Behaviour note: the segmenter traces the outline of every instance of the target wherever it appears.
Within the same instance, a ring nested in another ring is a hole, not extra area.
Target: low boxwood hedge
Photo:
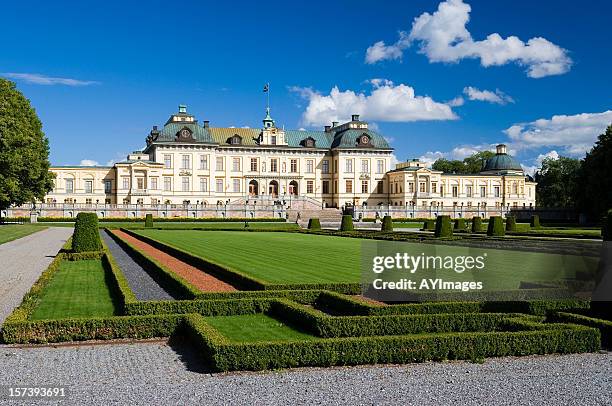
[[[474,233],[481,232],[482,230],[482,218],[478,216],[472,218],[471,229],[472,232]]]
[[[382,220],[381,231],[384,232],[392,232],[393,230],[393,222],[391,216],[387,216],[384,216]]]
[[[467,230],[467,227],[465,218],[457,218],[454,222],[454,230],[456,231],[460,231],[462,232]]]
[[[153,215],[151,214],[146,214],[145,221],[145,228],[152,228],[153,226]]]
[[[321,226],[320,221],[318,218],[310,218],[308,224],[308,230],[321,230]]]
[[[451,221],[450,216],[446,215],[442,215],[437,217],[436,221],[435,234],[434,234],[436,238],[448,238],[453,236],[453,227]]]
[[[532,215],[530,219],[530,227],[535,229],[539,229],[541,228],[539,215]]]
[[[507,216],[506,221],[506,226],[505,230],[508,232],[518,231],[517,230],[516,217],[514,216]]]
[[[436,221],[434,220],[425,220],[423,226],[422,230],[429,231],[435,231],[436,225]]]
[[[549,320],[551,321],[565,323],[571,323],[583,325],[599,329],[601,335],[602,347],[608,349],[612,349],[612,321],[584,315],[565,312],[555,312],[550,315]]]
[[[503,236],[505,235],[505,231],[503,222],[503,218],[500,216],[493,216],[489,218],[488,224],[487,235],[490,236]]]

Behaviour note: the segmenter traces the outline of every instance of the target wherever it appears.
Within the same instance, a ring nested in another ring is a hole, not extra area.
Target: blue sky
[[[609,73],[612,69],[611,35],[607,25],[612,5],[605,1],[555,1],[418,1],[402,2],[381,0],[374,3],[365,1],[289,2],[98,2],[64,2],[57,6],[49,2],[13,2],[2,7],[3,23],[0,27],[0,75],[14,80],[36,108],[51,144],[51,163],[59,165],[91,160],[103,165],[141,147],[152,125],[162,125],[181,102],[200,120],[211,120],[211,126],[260,126],[265,107],[263,84],[270,81],[272,116],[287,128],[320,128],[329,121],[359,113],[391,141],[399,160],[415,157],[431,160],[439,157],[458,158],[501,142],[509,143],[511,150],[530,171],[546,156],[581,156],[612,119]]]

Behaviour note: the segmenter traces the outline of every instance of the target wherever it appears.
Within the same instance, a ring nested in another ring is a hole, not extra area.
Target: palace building
[[[487,216],[489,211],[535,206],[535,183],[526,177],[520,165],[507,153],[505,145],[499,145],[495,156],[487,161],[480,174],[447,174],[432,170],[417,160],[400,163],[392,168],[393,150],[383,136],[374,131],[356,115],[347,123],[333,122],[320,131],[288,130],[276,126],[268,108],[261,128],[218,128],[205,121],[201,123],[180,104],[178,113],[172,114],[163,127],[154,126],[146,138],[146,148],[129,154],[125,161],[115,163],[112,167],[57,166],[50,168],[56,175],[54,188],[44,200],[42,207],[72,206],[85,210],[89,207],[146,207],[181,206],[208,207],[222,205],[243,205],[253,201],[279,205],[300,199],[320,208],[336,208],[354,206],[361,209],[382,207],[419,212],[419,218],[452,210]]]

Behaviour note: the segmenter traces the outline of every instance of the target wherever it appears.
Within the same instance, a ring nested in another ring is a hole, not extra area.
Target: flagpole
[[[266,93],[267,93],[267,109],[269,109],[270,93],[270,86],[268,82],[268,89]]]

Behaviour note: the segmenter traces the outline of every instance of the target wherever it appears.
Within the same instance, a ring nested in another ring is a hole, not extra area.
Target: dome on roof
[[[482,172],[493,171],[513,170],[518,171],[522,171],[523,169],[519,162],[514,158],[506,153],[506,146],[502,144],[497,146],[497,151],[496,155],[488,159],[483,167]]]

